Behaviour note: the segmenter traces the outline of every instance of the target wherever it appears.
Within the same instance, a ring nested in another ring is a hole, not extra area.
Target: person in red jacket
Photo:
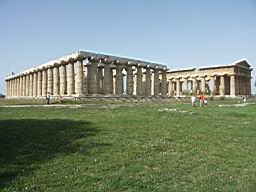
[[[198,100],[199,98],[200,106],[201,107],[203,106],[201,105],[205,103],[205,98],[204,94],[200,94],[202,95],[199,95]]]

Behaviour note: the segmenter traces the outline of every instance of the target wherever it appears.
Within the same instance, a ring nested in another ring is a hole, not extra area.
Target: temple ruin
[[[228,65],[224,65],[196,68],[173,70],[168,70],[166,65],[149,62],[141,60],[84,51],[77,51],[77,52],[55,59],[38,66],[16,74],[9,75],[5,78],[6,84],[6,96],[9,98],[23,97],[24,98],[44,97],[48,95],[67,97],[107,96],[143,96],[147,97],[152,96],[162,97],[173,96],[182,97],[180,96],[195,95],[202,93],[213,96],[225,96],[234,97],[240,95],[251,95],[251,74],[252,68],[246,60],[241,60]]]
[[[199,95],[197,94],[203,93],[207,95],[216,96],[223,96],[234,97],[240,95],[251,95],[251,73],[252,69],[248,62],[244,59],[235,62],[231,64],[205,67],[185,69],[175,70],[167,72],[168,86],[168,96],[182,96],[190,94]]]
[[[167,66],[160,64],[122,57],[95,53],[83,51],[78,51],[76,52],[50,61],[37,67],[27,70],[17,74],[13,74],[6,77],[6,93],[7,97],[44,97],[48,95],[68,97],[101,96],[109,96],[113,95],[118,96],[152,96],[167,96],[167,80],[166,78]]]

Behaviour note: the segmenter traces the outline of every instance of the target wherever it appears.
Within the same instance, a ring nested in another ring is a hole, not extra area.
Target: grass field
[[[236,191],[249,192],[256,191],[256,105],[252,104],[242,107],[219,107],[217,102],[213,102],[206,108],[193,108],[188,104],[161,104],[125,105],[91,106],[84,108],[0,108],[0,191],[39,191],[54,192],[73,191],[77,192],[92,191],[119,191],[196,191],[200,192],[211,191],[219,191],[232,192]]]

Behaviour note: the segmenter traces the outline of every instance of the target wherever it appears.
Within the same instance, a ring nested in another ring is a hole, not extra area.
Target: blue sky
[[[203,66],[207,65],[228,64],[240,59],[245,58],[249,60],[254,69],[256,58],[256,0],[216,0],[212,1],[200,0],[131,0],[127,1],[113,0],[79,0],[72,1],[64,0],[46,0],[42,1],[36,0],[0,0],[0,92],[4,91],[4,76],[11,72],[19,72],[33,66],[36,66],[49,60],[80,49],[138,58],[153,61],[157,61],[167,65],[171,69]],[[255,77],[256,68],[252,75]]]

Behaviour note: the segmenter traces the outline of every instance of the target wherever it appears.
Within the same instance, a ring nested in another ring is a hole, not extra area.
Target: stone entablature
[[[252,69],[248,62],[244,59],[227,65],[212,66],[206,67],[185,69],[173,70],[167,72],[168,86],[168,93],[170,96],[174,95],[179,96],[191,93],[195,95],[201,93],[209,94],[213,96],[219,95],[220,96],[228,96],[247,95],[251,95],[251,73]]]
[[[167,96],[167,88],[166,73],[167,69],[166,65],[122,57],[83,51],[77,51],[77,52],[52,60],[46,63],[19,73],[10,75],[5,78],[6,84],[6,93],[7,97],[35,97],[46,96],[47,94],[57,96],[74,96],[97,95],[121,95],[160,96]],[[126,89],[124,89],[124,79],[126,82]],[[159,74],[162,80],[160,81]]]

